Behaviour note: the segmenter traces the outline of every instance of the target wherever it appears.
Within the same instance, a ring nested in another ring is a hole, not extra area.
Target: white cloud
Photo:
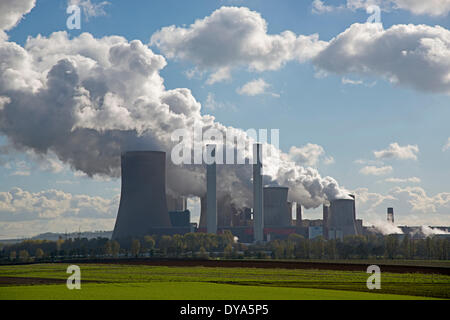
[[[0,112],[0,131],[17,150],[32,150],[37,154],[54,154],[60,161],[73,170],[82,171],[90,177],[118,177],[120,173],[120,154],[125,150],[161,150],[170,155],[175,143],[169,133],[179,129],[191,131],[195,125],[216,129],[225,134],[231,131],[236,133],[241,142],[252,144],[254,139],[242,130],[224,126],[207,113],[203,114],[201,105],[186,87],[167,90],[160,72],[166,65],[166,60],[138,40],[129,41],[119,36],[109,36],[97,39],[87,32],[72,38],[65,32],[55,32],[47,37],[41,36],[29,37],[24,47],[12,42],[0,41],[0,96],[12,99]],[[289,187],[291,201],[301,201],[305,207],[317,207],[327,199],[342,197],[345,193],[334,178],[321,176],[317,170],[300,166],[291,161],[288,156],[272,145],[263,144],[273,158],[279,155],[280,161],[266,161],[264,168],[268,178],[275,182]],[[175,194],[190,196],[202,196],[205,188],[203,171],[195,166],[176,167],[168,160],[167,177],[167,190]],[[237,206],[246,206],[251,198],[251,167],[228,166],[218,173],[223,193],[235,201]],[[278,36],[268,36],[271,41],[279,41]],[[249,14],[258,21],[259,15]],[[234,17],[226,15],[227,20]],[[250,157],[250,152],[244,155]]]
[[[371,166],[364,166],[359,172],[365,175],[373,175],[377,176],[384,175],[391,173],[393,170],[392,166],[385,166],[381,167]]]
[[[227,75],[232,68],[243,66],[255,71],[278,70],[288,62],[295,60],[303,62],[313,57],[326,43],[318,40],[318,35],[304,36],[298,36],[290,31],[285,31],[279,34],[271,35],[267,33],[267,24],[260,14],[245,7],[222,7],[203,19],[198,20],[188,27],[181,27],[171,26],[162,28],[151,37],[151,44],[157,46],[166,57],[190,61],[197,65],[201,70],[211,70],[215,73],[211,80],[216,82],[222,78],[229,79],[222,74]]]
[[[83,11],[84,16],[86,20],[89,20],[89,18],[94,17],[102,16],[106,15],[105,7],[111,4],[107,1],[104,1],[96,3],[92,3],[91,0],[69,0],[67,5],[76,5],[80,7]]]
[[[446,0],[347,0],[346,4],[340,5],[339,6],[327,5],[324,1],[316,0],[313,3],[313,13],[326,13],[344,9],[346,8],[352,10],[365,9],[372,5],[376,5],[385,11],[397,10],[399,9],[408,11],[416,15],[445,16],[450,12],[450,1]]]
[[[112,199],[106,199],[97,196],[75,195],[58,190],[48,190],[37,192],[31,192],[23,190],[19,188],[13,188],[7,192],[0,192],[0,220],[4,222],[7,221],[23,221],[39,219],[51,219],[59,217],[84,218],[114,218],[117,213],[119,197],[118,195]]]
[[[411,145],[401,146],[397,143],[391,143],[387,149],[382,150],[378,151],[374,151],[374,154],[377,159],[387,159],[392,158],[405,160],[408,159],[417,160],[417,155],[419,152],[419,147],[416,145]]]
[[[352,191],[356,196],[357,216],[364,219],[365,224],[374,224],[381,227],[386,220],[386,207],[393,207],[395,212],[395,220],[398,225],[420,226],[426,224],[436,226],[441,226],[450,224],[450,215],[447,214],[450,207],[450,193],[439,193],[433,196],[428,196],[425,190],[419,187],[409,187],[403,188],[397,187],[390,190],[385,194],[371,192],[366,188],[360,188]]]
[[[289,155],[290,159],[295,162],[301,165],[314,167],[318,165],[319,161],[322,159],[323,163],[328,165],[334,163],[334,158],[330,156],[328,157],[324,157],[325,151],[323,147],[319,145],[315,144],[308,143],[308,144],[302,147],[298,147],[294,146],[290,148]]]
[[[408,187],[404,188],[397,187],[391,190],[391,192],[397,198],[401,201],[407,201],[411,206],[413,211],[428,212],[436,212],[439,208],[443,208],[450,209],[450,193],[446,192],[440,193],[432,197],[428,196],[426,192],[423,188],[419,187]]]
[[[421,181],[421,179],[417,177],[411,177],[409,178],[389,178],[385,179],[385,182],[394,183],[420,183]]]
[[[386,30],[378,24],[365,23],[367,24],[354,24],[329,42],[328,46],[313,59],[314,65],[328,72],[341,75],[350,74],[358,74],[362,76],[373,75],[380,76],[395,84],[406,86],[422,91],[450,94],[450,31],[440,26],[412,25],[395,25]]]
[[[446,144],[443,146],[442,151],[444,152],[450,149],[450,137],[449,137]]]
[[[231,78],[231,71],[229,67],[222,67],[224,68],[220,68],[209,76],[206,82],[206,84],[211,85],[216,83],[225,81],[226,80],[230,80]]]
[[[270,85],[267,83],[261,78],[248,82],[240,88],[237,89],[237,93],[241,95],[255,96],[256,95],[264,94],[269,87],[270,89]]]
[[[24,15],[30,12],[35,5],[36,0],[2,0],[0,3],[0,34],[4,30],[6,31],[11,29],[17,25]]]

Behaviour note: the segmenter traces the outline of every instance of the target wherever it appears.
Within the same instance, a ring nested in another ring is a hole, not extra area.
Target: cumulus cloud
[[[28,38],[24,47],[12,42],[0,41],[0,96],[4,97],[0,114],[0,131],[16,150],[30,150],[37,155],[53,154],[65,165],[91,176],[119,177],[120,173],[120,152],[132,150],[156,150],[165,151],[169,155],[177,141],[171,141],[171,133],[178,129],[192,130],[196,124],[206,129],[213,128],[227,134],[231,132],[250,146],[256,140],[241,130],[224,126],[208,114],[202,115],[201,106],[189,89],[181,88],[167,90],[160,72],[166,65],[166,60],[138,40],[130,41],[118,36],[109,36],[98,39],[87,33],[71,38],[64,32],[56,32],[47,37],[41,36]],[[267,181],[290,187],[289,200],[301,202],[305,207],[317,207],[326,200],[345,196],[346,192],[332,177],[322,177],[317,170],[304,168],[296,164],[285,154],[266,142],[265,147],[268,154],[281,159],[279,167],[272,165],[275,161],[267,161],[264,166]],[[176,166],[167,161],[167,191],[175,195],[194,196],[203,196],[205,192],[204,167],[191,165]],[[238,206],[251,205],[251,166],[225,166],[218,169],[221,197],[229,196]],[[247,9],[251,19],[261,19]],[[251,150],[247,150],[246,159],[251,158]]]
[[[269,87],[270,89],[270,85],[261,78],[248,82],[240,88],[237,89],[237,93],[241,95],[255,96],[256,95],[264,94]]]
[[[421,179],[417,177],[411,177],[409,178],[389,178],[385,179],[385,182],[396,183],[420,183],[421,181]]]
[[[424,25],[395,25],[386,30],[378,24],[365,23],[367,24],[354,24],[329,42],[328,46],[313,59],[314,65],[328,72],[343,75],[353,73],[363,75],[378,75],[395,84],[407,86],[422,91],[450,94],[450,31],[440,26],[431,27]]]
[[[366,166],[361,169],[360,168],[360,173],[364,174],[365,175],[373,175],[377,176],[384,175],[391,173],[393,170],[392,166],[385,166],[381,167],[371,166]]]
[[[394,207],[396,222],[405,225],[421,225],[425,224],[437,226],[450,224],[450,216],[447,214],[450,207],[450,194],[445,192],[436,194],[430,197],[422,187],[395,187],[384,194],[380,193],[372,192],[367,188],[359,188],[351,192],[356,195],[357,216],[364,219],[366,223],[379,226],[383,226],[386,219],[386,207]]]
[[[267,33],[267,22],[256,12],[244,7],[222,7],[203,19],[198,20],[188,27],[181,27],[171,26],[162,28],[151,37],[151,44],[157,46],[165,56],[171,59],[177,59],[190,61],[203,70],[213,70],[215,73],[211,81],[217,82],[223,79],[228,79],[229,71],[233,68],[243,66],[255,71],[278,70],[288,62],[293,60],[304,61],[311,59],[326,43],[318,40],[318,35],[303,36],[297,35],[290,31],[285,31],[279,34],[272,35]]]
[[[246,8],[222,7],[209,16],[199,20],[187,27],[168,26],[163,28],[151,37],[151,44],[159,48],[164,55],[171,59],[185,60],[193,63],[201,72],[208,70],[212,72],[207,83],[213,83],[229,79],[231,70],[238,67],[245,67],[252,71],[278,70],[289,61],[305,62],[310,61],[316,66],[318,74],[335,74],[342,75],[353,74],[363,76],[379,76],[395,84],[426,92],[450,94],[450,31],[440,26],[412,25],[394,25],[386,30],[379,24],[372,23],[354,24],[328,42],[320,41],[317,34],[306,36],[287,31],[273,35],[267,33],[267,24],[260,14]]]
[[[421,0],[349,0],[344,4],[338,6],[328,5],[323,1],[315,0],[313,4],[312,12],[318,14],[327,13],[345,9],[353,10],[366,9],[370,6],[376,5],[385,11],[397,10],[399,9],[408,11],[416,15],[445,16],[450,12],[450,1],[446,0],[429,0],[425,1]]]
[[[443,146],[442,151],[444,152],[450,149],[450,137],[449,137],[446,144]]]
[[[411,145],[401,146],[397,143],[391,143],[387,149],[382,150],[378,151],[374,151],[374,154],[377,159],[390,159],[390,158],[406,160],[407,159],[417,160],[417,155],[419,152],[419,147],[416,145]]]
[[[324,164],[330,164],[334,163],[334,158],[330,156],[325,158],[325,151],[323,147],[319,145],[315,144],[308,143],[308,144],[302,147],[298,147],[294,146],[290,148],[289,154],[290,158],[295,162],[301,165],[306,166],[317,166],[320,160],[323,160]]]
[[[111,4],[107,1],[104,1],[96,3],[92,3],[91,0],[69,0],[67,5],[76,5],[80,7],[83,11],[84,16],[86,20],[88,20],[92,17],[102,16],[106,15],[105,7]]]
[[[30,12],[35,5],[36,0],[2,0],[0,3],[0,34],[2,30],[6,31],[11,29],[17,25],[24,15]]]
[[[74,195],[58,190],[46,190],[38,192],[29,192],[16,187],[6,192],[0,192],[0,217],[2,222],[10,221],[23,221],[41,219],[52,219],[60,217],[78,218],[114,218],[117,212],[119,197],[118,195],[112,199],[105,199],[101,197],[93,197],[86,195]]]

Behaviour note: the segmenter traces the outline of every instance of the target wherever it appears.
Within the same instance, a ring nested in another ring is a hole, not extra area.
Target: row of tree
[[[93,258],[144,257],[203,257],[247,258],[284,259],[362,259],[375,258],[398,259],[429,259],[446,260],[450,259],[450,238],[429,237],[425,239],[412,239],[407,235],[400,237],[396,235],[384,236],[371,235],[367,236],[348,236],[342,240],[325,240],[321,237],[311,240],[307,239],[297,234],[291,234],[286,240],[274,240],[268,243],[247,245],[236,242],[233,235],[228,231],[219,235],[200,233],[190,233],[183,235],[146,236],[142,238],[130,239],[119,242],[103,238],[90,239],[82,238],[53,241],[33,240],[28,240],[15,244],[3,246],[0,250],[0,259],[3,263],[37,261],[52,261],[64,259]]]

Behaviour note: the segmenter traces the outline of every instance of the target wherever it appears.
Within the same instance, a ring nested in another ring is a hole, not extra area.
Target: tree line
[[[141,238],[127,239],[120,242],[104,238],[86,239],[88,238],[60,239],[56,241],[36,240],[25,240],[19,243],[0,246],[0,263],[7,263],[60,261],[64,259],[117,258],[127,257],[132,258],[146,257],[163,258],[206,258],[213,257],[235,259],[253,258],[266,259],[414,259],[450,260],[450,238],[430,237],[423,239],[413,239],[408,235],[396,235],[382,236],[378,235],[356,236],[348,236],[341,240],[324,240],[321,236],[311,240],[297,234],[291,234],[286,240],[275,240],[261,244],[245,244],[237,242],[231,232],[227,231],[218,235],[199,233],[190,233],[183,235],[149,235]]]

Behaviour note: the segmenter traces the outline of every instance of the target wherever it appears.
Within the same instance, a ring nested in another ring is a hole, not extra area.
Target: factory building
[[[262,176],[262,144],[254,144],[253,182],[253,208],[235,208],[229,195],[218,195],[215,156],[215,145],[208,145],[207,150],[212,158],[206,165],[206,194],[200,199],[201,207],[201,214],[198,228],[192,224],[186,198],[166,193],[165,171],[166,167],[166,156],[165,152],[145,151],[126,152],[121,155],[122,185],[120,204],[112,239],[126,239],[154,234],[184,234],[190,232],[220,233],[229,230],[243,242],[259,242],[274,239],[285,239],[291,234],[296,233],[312,239],[322,236],[326,239],[341,239],[348,235],[363,234],[362,220],[356,220],[355,197],[351,195],[349,199],[333,200],[323,206],[323,220],[305,220],[302,216],[302,205],[296,202],[296,220],[292,219],[293,203],[288,202],[289,188],[281,186],[272,186],[264,187]]]

